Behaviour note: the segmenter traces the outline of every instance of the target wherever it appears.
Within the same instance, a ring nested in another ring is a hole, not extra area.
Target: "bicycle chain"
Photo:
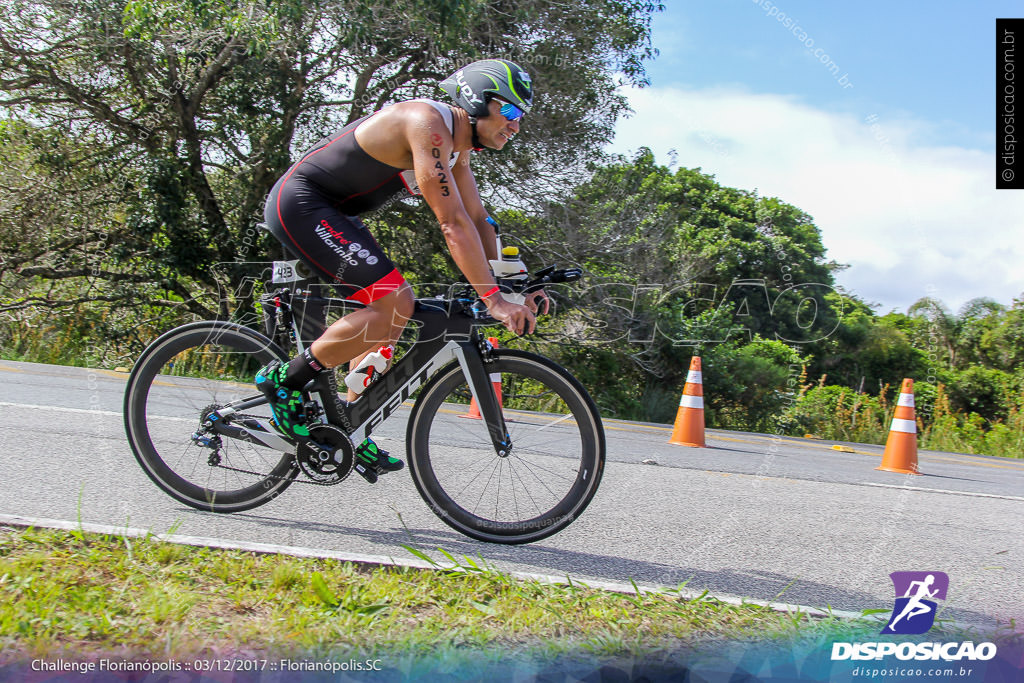
[[[269,474],[264,474],[224,465],[218,464],[213,466],[231,471],[252,475],[269,479],[286,480],[290,479],[293,483],[297,483],[321,486],[331,486],[335,484],[327,483],[304,479],[292,478],[284,476]]]

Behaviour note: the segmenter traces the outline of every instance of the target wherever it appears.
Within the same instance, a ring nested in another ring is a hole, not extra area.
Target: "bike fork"
[[[498,457],[507,457],[510,453],[512,445],[510,436],[507,430],[502,410],[486,367],[479,343],[474,341],[459,343],[455,353],[480,412]]]

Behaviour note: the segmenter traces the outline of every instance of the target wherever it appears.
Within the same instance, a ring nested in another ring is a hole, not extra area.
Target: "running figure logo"
[[[945,600],[949,583],[948,574],[939,571],[917,572],[903,571],[890,574],[894,587],[896,596],[892,616],[881,634],[923,634],[933,626],[937,608],[937,604],[933,599]]]

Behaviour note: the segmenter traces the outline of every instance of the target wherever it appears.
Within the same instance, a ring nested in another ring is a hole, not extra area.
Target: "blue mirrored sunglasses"
[[[519,121],[524,117],[525,112],[512,103],[503,103],[499,112],[509,121]]]

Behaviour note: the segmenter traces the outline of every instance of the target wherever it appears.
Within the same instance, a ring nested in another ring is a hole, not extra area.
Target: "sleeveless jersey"
[[[356,140],[354,130],[376,112],[350,123],[334,134],[317,142],[286,174],[286,179],[304,182],[331,200],[337,210],[346,215],[357,215],[374,210],[396,197],[421,196],[413,170],[397,168],[379,161],[365,152]],[[430,104],[442,115],[451,134],[454,126],[452,110],[446,105],[427,99],[414,100]],[[456,152],[448,163],[451,168],[458,157]]]

